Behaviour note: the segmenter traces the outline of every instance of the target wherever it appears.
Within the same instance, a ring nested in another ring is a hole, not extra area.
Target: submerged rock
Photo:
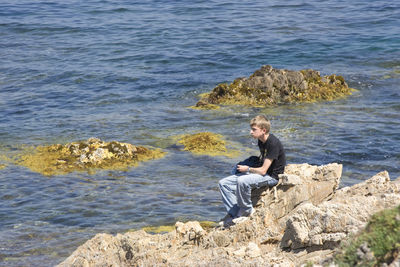
[[[365,225],[371,215],[377,211],[400,204],[400,179],[391,182],[386,172],[380,173],[363,183],[337,190],[343,166],[336,164],[330,164],[322,166],[314,166],[306,164],[293,164],[288,166],[281,178],[281,183],[271,189],[259,189],[253,192],[253,204],[257,211],[248,221],[226,228],[205,228],[195,221],[185,223],[177,222],[174,231],[163,234],[150,235],[142,230],[118,235],[99,234],[81,246],[59,266],[283,266],[299,266],[304,263],[318,262],[332,255],[339,242]],[[363,247],[359,248],[364,253],[361,257],[370,257],[371,253]],[[398,261],[396,250],[390,255]]]
[[[201,100],[197,102],[195,106],[192,106],[193,109],[206,109],[210,110],[215,109],[219,109],[220,107],[220,106],[206,102],[208,100]],[[206,96],[205,94],[204,96]]]
[[[114,141],[110,142],[106,142],[96,138],[90,138],[85,141],[68,143],[64,145],[58,144],[47,146],[40,146],[31,151],[23,153],[19,158],[17,164],[27,167],[33,171],[41,173],[44,175],[54,175],[67,173],[75,171],[91,170],[98,169],[124,169],[138,164],[138,162],[162,157],[165,153],[157,149],[153,150],[140,146],[135,146],[131,144]]]
[[[191,134],[185,135],[180,137],[178,143],[184,145],[184,150],[192,152],[194,154],[202,155],[219,156],[223,156],[234,157],[238,155],[239,151],[227,148],[227,143],[221,135],[208,132],[200,132],[202,133]]]
[[[294,71],[283,69],[275,69],[268,65],[263,66],[248,78],[237,78],[231,84],[223,83],[218,85],[209,93],[201,95],[201,100],[192,108],[199,109],[216,109],[220,105],[238,105],[265,106],[283,103],[310,102],[329,100],[333,100],[345,96],[350,95],[354,89],[350,89],[342,76],[333,75],[321,76],[319,72],[311,69],[298,71]]]

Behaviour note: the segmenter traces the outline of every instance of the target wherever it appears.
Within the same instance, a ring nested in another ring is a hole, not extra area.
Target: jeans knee
[[[278,184],[278,180],[276,179],[272,179],[268,182],[268,186],[271,187],[273,187],[277,185]]]
[[[226,183],[225,178],[224,178],[220,180],[219,179],[218,185],[221,189]]]
[[[241,177],[239,177],[237,181],[237,185],[240,187],[244,187],[246,186],[247,188],[248,184],[244,176]]]

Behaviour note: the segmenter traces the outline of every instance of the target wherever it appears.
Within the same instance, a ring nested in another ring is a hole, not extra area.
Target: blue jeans
[[[234,218],[236,217],[240,209],[242,214],[249,214],[253,208],[251,198],[251,193],[252,189],[259,188],[265,186],[274,187],[278,182],[278,180],[268,175],[263,176],[259,174],[236,173],[236,174],[224,178],[219,181],[219,188],[222,198],[225,207],[228,213]]]

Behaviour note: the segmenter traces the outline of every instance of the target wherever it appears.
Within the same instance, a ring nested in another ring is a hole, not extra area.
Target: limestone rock
[[[246,254],[246,247],[241,247],[241,248],[233,252],[232,254],[239,257],[244,257]]]
[[[355,233],[360,229],[364,227],[372,215],[381,210],[393,207],[400,204],[400,185],[395,182],[391,182],[387,172],[381,172],[366,181],[351,187],[346,187],[336,191],[332,198],[318,205],[314,203],[305,203],[296,208],[291,216],[288,218],[284,235],[281,244],[282,248],[298,249],[311,248],[334,248],[351,233]]]
[[[219,247],[227,247],[231,244],[231,240],[232,240],[229,236],[224,233],[220,231],[216,231],[212,233],[212,238],[210,242],[209,243],[208,247],[216,246]],[[211,244],[213,245],[210,245]]]
[[[247,257],[253,258],[261,256],[261,251],[259,247],[256,243],[252,242],[249,242],[248,246],[246,248],[245,252]]]
[[[394,258],[394,261],[388,266],[391,267],[400,267],[400,253],[395,260]]]
[[[344,239],[364,226],[370,216],[377,211],[400,204],[400,179],[391,182],[387,172],[379,173],[365,182],[337,190],[342,169],[341,165],[334,163],[322,166],[314,166],[307,164],[295,164],[287,166],[282,183],[271,189],[261,189],[254,191],[256,212],[250,219],[240,224],[233,225],[229,228],[216,228],[205,230],[195,221],[185,223],[177,222],[174,231],[164,234],[151,235],[141,231],[130,232],[113,236],[106,234],[99,234],[81,246],[59,266],[283,266],[299,266],[303,263],[313,261],[317,262],[332,255],[333,249]],[[367,259],[371,256],[367,248],[360,246],[360,258]],[[399,262],[397,257],[390,266],[397,266]]]
[[[261,196],[255,192],[252,196],[253,206],[259,206],[259,212],[263,218],[263,224],[278,233],[283,232],[286,225],[286,216],[302,203],[312,203],[317,205],[327,198],[331,197],[339,185],[342,169],[342,165],[333,163],[327,165],[319,166],[315,166],[307,164],[289,164],[285,169],[285,174],[281,177],[283,178],[280,184],[273,188],[263,192],[265,196]]]
[[[247,259],[260,257],[261,255],[261,250],[257,244],[253,242],[249,242],[248,244],[243,246],[238,249],[234,250],[231,254],[234,256]]]
[[[249,220],[241,224],[235,225],[227,229],[215,228],[205,231],[198,222],[194,221],[183,223],[178,221],[175,226],[175,231],[161,235],[150,235],[142,231],[131,232],[113,237],[109,235],[100,235],[90,240],[80,247],[68,258],[60,266],[113,266],[152,266],[156,265],[169,266],[295,266],[292,259],[286,258],[279,254],[277,243],[279,242],[282,236],[284,223],[280,223],[280,220],[284,221],[292,209],[304,202],[320,203],[323,198],[331,195],[339,183],[342,167],[338,164],[331,164],[323,166],[314,166],[307,164],[288,165],[288,174],[302,181],[294,185],[279,185],[273,189],[264,189],[254,192],[257,196],[254,200],[257,207],[255,215]]]
[[[203,109],[215,109],[216,105],[223,104],[242,104],[256,106],[265,106],[273,104],[303,102],[308,102],[322,100],[331,100],[351,94],[353,89],[349,88],[342,76],[331,75],[327,76],[321,76],[319,72],[311,69],[298,71],[294,71],[283,69],[275,69],[268,65],[263,66],[248,78],[237,78],[230,84],[220,84],[213,89],[210,93],[204,94],[199,102],[192,108]]]
[[[291,186],[298,185],[302,184],[302,180],[298,175],[292,174],[281,174],[279,177],[281,182],[280,184],[284,186]]]
[[[58,266],[106,266],[105,262],[114,263],[121,263],[121,257],[126,259],[126,254],[130,254],[132,252],[124,250],[121,242],[115,237],[111,235],[107,234],[97,234],[97,235],[81,246],[65,261]]]
[[[375,259],[374,254],[368,246],[368,245],[365,241],[357,250],[357,257],[360,262],[370,262],[374,260]]]
[[[198,221],[190,221],[186,223],[178,222],[177,221],[175,225],[176,229],[176,233],[179,238],[183,241],[183,244],[199,244],[207,232],[203,229]]]

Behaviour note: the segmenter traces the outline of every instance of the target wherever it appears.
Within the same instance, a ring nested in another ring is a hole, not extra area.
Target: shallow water
[[[46,1],[0,1],[0,150],[2,155],[10,155],[19,151],[21,146],[71,142],[94,137],[162,148],[169,153],[165,158],[144,163],[127,171],[103,171],[95,174],[77,173],[52,177],[46,177],[12,164],[0,171],[0,266],[50,266],[59,263],[77,247],[98,232],[116,233],[149,225],[171,224],[178,220],[216,220],[224,214],[216,184],[218,180],[228,174],[233,164],[255,150],[249,137],[248,121],[256,114],[263,113],[271,117],[273,130],[286,146],[288,163],[326,164],[334,161],[344,165],[342,186],[360,182],[383,170],[388,170],[392,179],[400,176],[400,92],[399,88],[400,74],[400,4],[394,1],[367,2],[363,1],[296,1],[286,4],[279,1],[228,1],[184,1],[173,3],[152,0],[145,3],[95,1],[55,3]],[[265,108],[227,107],[217,111],[199,111],[186,108],[196,103],[198,94],[209,91],[219,83],[250,74],[264,64],[295,70],[314,68],[324,74],[342,74],[350,86],[359,90],[349,97],[332,102],[290,105]],[[208,131],[224,135],[226,139],[244,150],[239,158],[196,156],[175,149],[170,138],[175,135]]]

